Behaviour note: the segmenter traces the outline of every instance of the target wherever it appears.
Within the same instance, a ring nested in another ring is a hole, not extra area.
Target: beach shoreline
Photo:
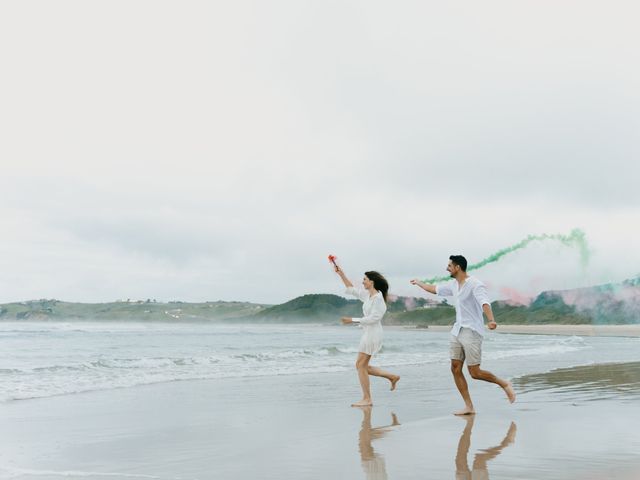
[[[569,325],[559,324],[537,325],[511,325],[499,324],[497,329],[493,333],[502,334],[558,335],[571,336],[606,336],[629,337],[640,337],[640,324],[622,325]],[[450,330],[452,326],[436,325],[426,327],[414,326],[385,326],[385,328],[394,329],[407,329],[426,330],[436,332],[446,332]]]

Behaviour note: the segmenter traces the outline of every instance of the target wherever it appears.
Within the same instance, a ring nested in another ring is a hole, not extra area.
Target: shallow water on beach
[[[601,400],[608,397],[623,400],[637,401],[640,394],[640,362],[620,362],[578,366],[571,368],[560,368],[547,372],[525,375],[515,379],[514,384],[521,393],[542,392],[547,392],[554,395],[584,400]]]
[[[360,331],[357,327],[315,325],[231,325],[193,323],[181,324],[119,323],[113,322],[53,323],[1,322],[0,327],[0,402],[183,380],[338,372],[352,369]],[[543,372],[554,368],[596,363],[634,360],[640,344],[639,338],[615,338],[514,335],[490,333],[485,339],[483,363],[508,365],[509,376]],[[375,358],[374,363],[391,367],[411,365],[435,365],[448,363],[448,333],[414,329],[386,329],[383,352]]]

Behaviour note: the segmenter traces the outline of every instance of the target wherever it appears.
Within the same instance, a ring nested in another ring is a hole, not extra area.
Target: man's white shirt
[[[458,336],[461,328],[469,328],[484,336],[485,330],[482,306],[485,304],[491,305],[489,299],[486,286],[479,280],[473,276],[469,276],[460,288],[456,279],[436,286],[436,294],[440,296],[451,296],[455,299],[456,321],[451,331],[452,335]]]

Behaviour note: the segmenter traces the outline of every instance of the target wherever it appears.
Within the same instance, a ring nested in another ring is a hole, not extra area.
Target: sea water
[[[0,322],[0,398],[2,402],[120,388],[183,380],[337,372],[353,369],[361,329],[355,326],[308,324],[264,325],[201,323],[75,322]],[[559,368],[599,363],[636,361],[640,350],[640,338],[499,334],[488,331],[483,347],[483,364],[510,378]],[[391,369],[406,366],[423,366],[426,372],[435,371],[449,382],[448,363],[449,333],[424,329],[386,328],[383,351],[373,359],[371,363]]]

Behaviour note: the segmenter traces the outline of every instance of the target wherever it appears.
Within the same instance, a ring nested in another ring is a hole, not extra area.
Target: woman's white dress
[[[363,331],[359,346],[359,352],[365,353],[369,355],[373,355],[379,351],[382,346],[383,334],[381,321],[387,309],[382,293],[378,291],[375,295],[370,296],[368,291],[364,289],[357,289],[353,287],[348,287],[345,291],[346,294],[354,296],[363,302],[363,317],[359,318],[352,318],[353,322],[360,323]]]

